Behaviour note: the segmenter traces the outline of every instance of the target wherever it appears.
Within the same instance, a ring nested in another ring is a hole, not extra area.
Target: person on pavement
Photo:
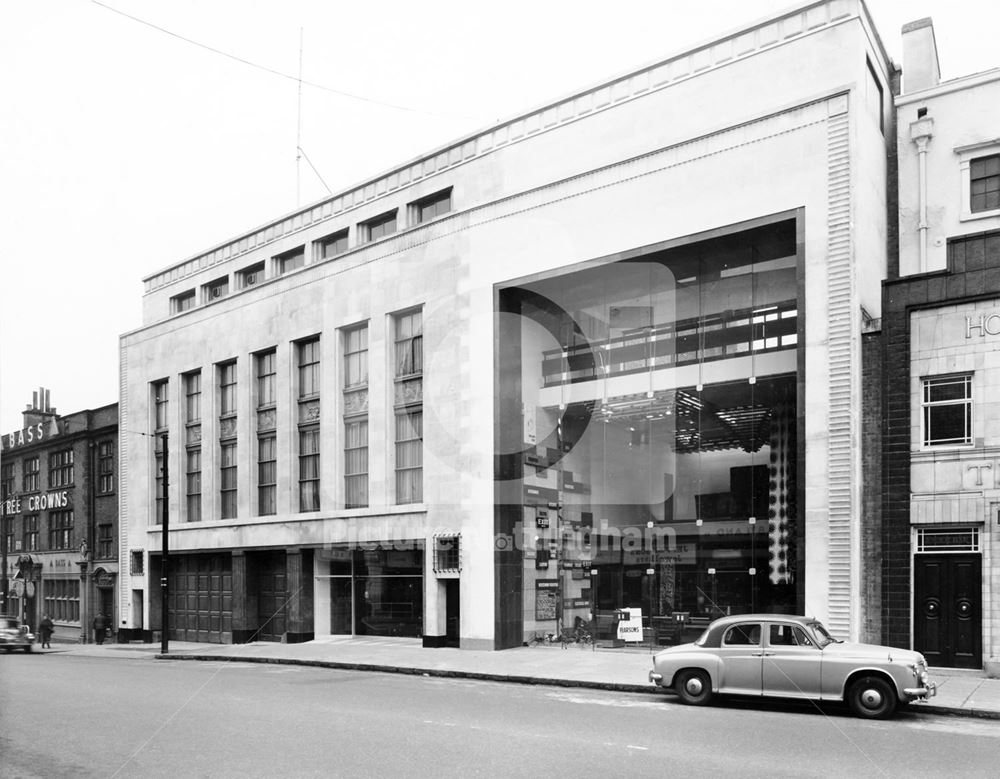
[[[39,632],[42,648],[51,648],[50,639],[54,631],[54,624],[47,614],[44,614],[39,626]]]
[[[99,611],[93,621],[93,625],[96,643],[99,645],[103,644],[106,632],[107,621],[102,612]]]

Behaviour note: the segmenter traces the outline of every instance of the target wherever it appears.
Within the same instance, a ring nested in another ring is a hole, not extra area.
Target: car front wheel
[[[705,671],[697,669],[685,669],[678,673],[674,682],[674,689],[681,701],[690,705],[706,705],[712,697],[712,690],[710,677]]]
[[[852,684],[848,692],[848,702],[853,712],[859,717],[871,719],[883,719],[891,716],[896,709],[898,701],[895,691],[891,685],[882,678],[875,676],[867,676],[859,679]]]

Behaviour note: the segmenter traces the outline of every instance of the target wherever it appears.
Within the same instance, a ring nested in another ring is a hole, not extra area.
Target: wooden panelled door
[[[951,554],[918,554],[914,556],[914,649],[922,653],[930,666],[981,669],[981,621],[982,599],[981,558],[979,553]]]

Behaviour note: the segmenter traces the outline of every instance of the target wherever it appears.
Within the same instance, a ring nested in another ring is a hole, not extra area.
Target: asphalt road
[[[642,776],[998,776],[1000,722],[906,713],[888,722],[862,722],[837,709],[820,711],[811,705],[726,703],[702,709],[681,706],[669,695],[633,694],[274,665],[83,657],[58,653],[0,656],[0,777],[64,777],[537,776],[541,777]]]

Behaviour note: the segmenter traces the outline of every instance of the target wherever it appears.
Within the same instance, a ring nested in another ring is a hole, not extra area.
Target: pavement
[[[63,653],[100,657],[285,664],[444,677],[468,678],[502,682],[600,689],[661,695],[663,691],[646,681],[652,655],[649,647],[611,648],[589,645],[541,645],[498,651],[466,650],[451,648],[423,648],[419,639],[380,637],[324,637],[295,645],[260,641],[246,644],[213,644],[170,641],[167,655],[161,654],[161,644],[107,643],[103,645],[53,642],[51,649],[33,648],[36,653]],[[938,685],[937,695],[928,702],[914,703],[913,711],[981,718],[1000,719],[1000,679],[985,678],[983,672],[955,669],[930,669],[931,677]]]

